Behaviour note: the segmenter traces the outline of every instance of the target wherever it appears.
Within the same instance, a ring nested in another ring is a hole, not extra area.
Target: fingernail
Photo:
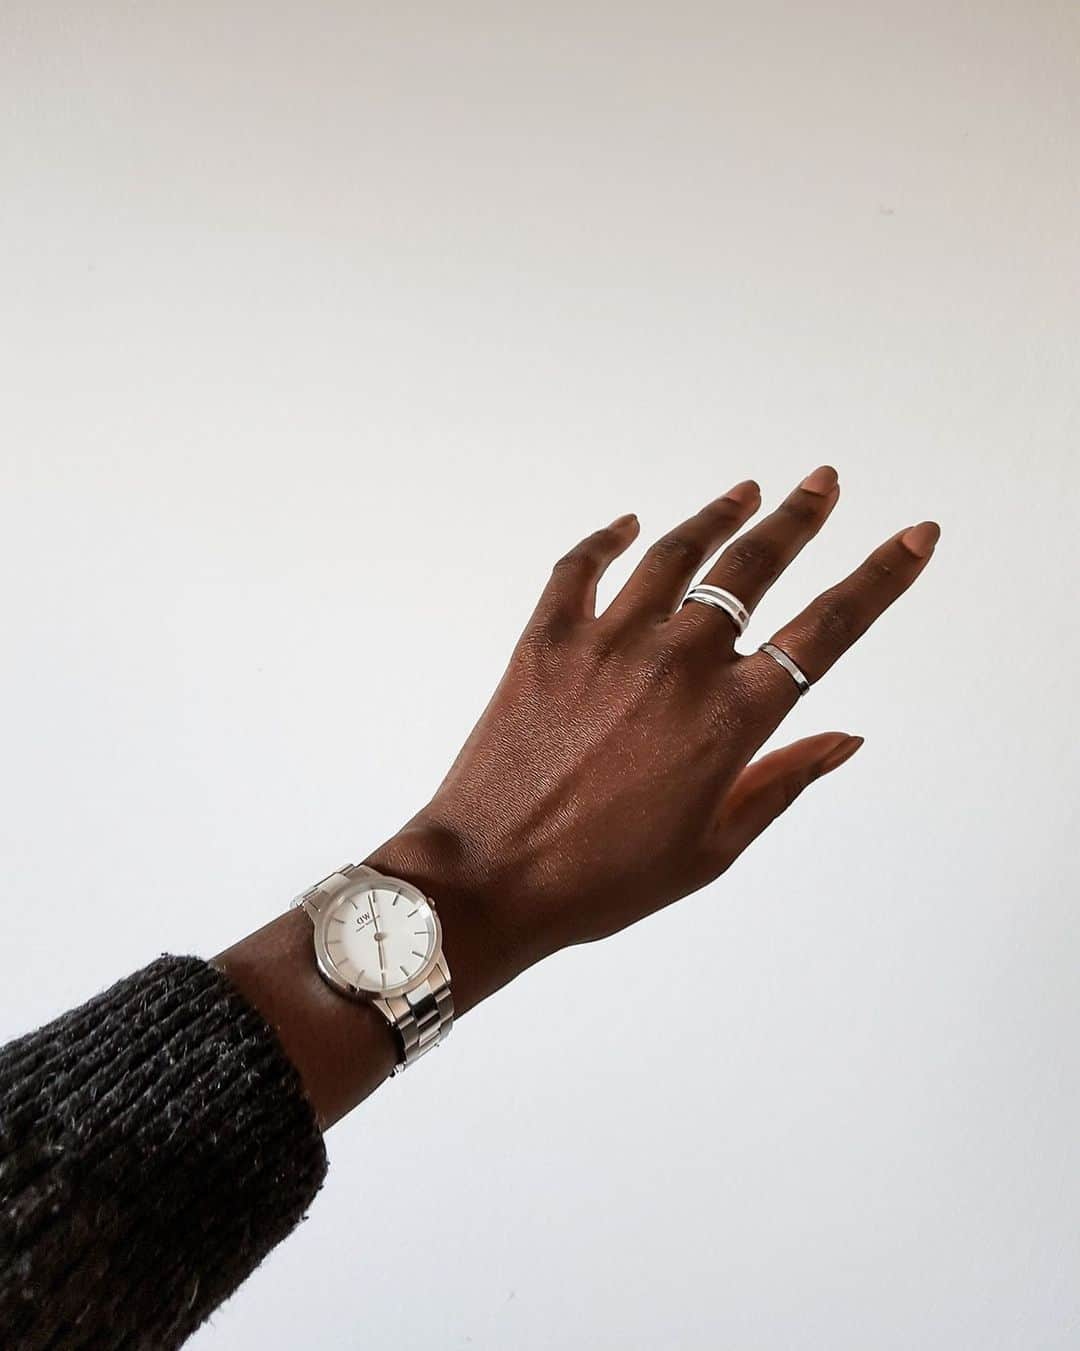
[[[819,762],[819,773],[824,774],[838,767],[854,755],[864,742],[864,738],[860,736],[848,736],[836,746]]]
[[[832,466],[822,465],[811,473],[801,482],[800,487],[804,490],[817,495],[826,495],[834,489],[838,481],[837,471]]]
[[[760,487],[754,480],[745,480],[734,486],[723,496],[727,499],[734,501],[741,506],[747,506],[760,498]]]
[[[612,522],[609,528],[615,530],[624,529],[632,524],[637,525],[637,518],[635,513],[629,513],[619,517]]]
[[[901,542],[911,553],[920,558],[927,558],[932,554],[941,532],[938,523],[931,521],[926,521],[911,527],[905,531],[901,538]]]

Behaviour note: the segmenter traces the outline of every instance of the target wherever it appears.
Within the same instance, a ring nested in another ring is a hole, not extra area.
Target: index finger
[[[821,594],[769,641],[793,660],[813,685],[866,632],[876,619],[912,585],[930,560],[941,531],[935,522],[927,521],[905,529],[873,551],[851,575]],[[775,688],[785,702],[785,713],[796,701],[800,693],[792,677],[769,654],[759,651],[743,658],[743,662],[763,688]]]

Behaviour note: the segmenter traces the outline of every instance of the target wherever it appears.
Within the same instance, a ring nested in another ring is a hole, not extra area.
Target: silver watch
[[[399,1034],[401,1058],[393,1073],[402,1071],[449,1034],[454,1016],[449,971],[443,951],[441,925],[432,900],[410,882],[384,875],[365,865],[345,865],[295,898],[293,907],[302,907],[313,921],[316,963],[322,976],[340,994],[373,1004]]]

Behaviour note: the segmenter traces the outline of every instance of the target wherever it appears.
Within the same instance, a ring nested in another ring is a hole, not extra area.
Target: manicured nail
[[[807,492],[823,496],[828,494],[836,487],[838,480],[837,471],[832,466],[822,465],[816,469],[801,482],[800,487]]]
[[[729,490],[724,496],[728,500],[734,501],[740,506],[748,506],[760,499],[760,487],[754,480],[746,480],[739,483]]]
[[[632,524],[637,525],[637,517],[635,513],[629,513],[621,516],[612,522],[609,528],[613,530],[619,530],[627,528]]]
[[[932,553],[941,533],[939,525],[932,521],[926,521],[911,527],[905,531],[901,538],[901,542],[911,553],[920,558],[928,558]]]
[[[864,738],[860,736],[848,736],[831,750],[821,761],[819,765],[819,774],[825,774],[838,767],[854,755],[864,742]]]

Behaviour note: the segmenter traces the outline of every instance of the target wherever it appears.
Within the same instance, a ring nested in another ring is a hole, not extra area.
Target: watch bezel
[[[314,928],[314,943],[317,966],[324,979],[339,992],[358,1000],[374,1002],[404,995],[423,984],[439,962],[442,946],[442,931],[440,918],[433,900],[416,886],[404,879],[380,874],[374,876],[358,877],[335,893],[320,910]],[[389,888],[398,888],[404,897],[424,904],[430,909],[434,922],[434,940],[431,952],[417,972],[405,980],[372,990],[349,981],[338,969],[329,953],[327,933],[331,920],[341,906],[362,892]]]

